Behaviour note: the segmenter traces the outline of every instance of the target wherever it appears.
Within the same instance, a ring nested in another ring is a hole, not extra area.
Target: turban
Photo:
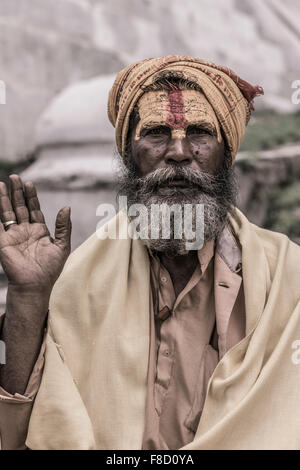
[[[253,86],[236,75],[231,69],[200,59],[178,55],[158,58],[152,58],[136,62],[120,71],[116,78],[108,97],[108,117],[115,128],[116,142],[119,153],[124,157],[126,145],[130,114],[147,87],[152,84],[159,78],[162,71],[168,71],[179,72],[181,77],[198,85],[215,112],[227,144],[233,162],[244,136],[246,126],[254,109],[252,100],[258,95],[263,94],[263,89],[258,86]]]

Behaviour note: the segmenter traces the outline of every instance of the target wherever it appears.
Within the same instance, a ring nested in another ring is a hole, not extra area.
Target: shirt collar
[[[202,275],[206,270],[208,265],[212,258],[213,258],[215,249],[215,240],[211,240],[207,242],[206,242],[201,249],[199,249],[197,253],[200,266]]]
[[[238,240],[235,236],[229,224],[227,224],[219,236],[217,240],[216,246],[216,250],[231,271],[237,273],[241,271],[242,265],[242,249],[240,244]]]

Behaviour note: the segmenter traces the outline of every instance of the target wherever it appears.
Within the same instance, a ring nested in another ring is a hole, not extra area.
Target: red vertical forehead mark
[[[186,124],[185,115],[184,103],[182,91],[177,89],[173,89],[168,92],[168,101],[167,108],[168,116],[167,114],[166,124],[170,126],[171,128],[176,129],[184,129]]]

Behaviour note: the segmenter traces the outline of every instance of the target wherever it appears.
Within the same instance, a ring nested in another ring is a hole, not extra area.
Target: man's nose
[[[174,163],[183,165],[187,165],[191,163],[192,159],[192,154],[187,143],[184,138],[174,138],[170,140],[169,146],[165,154],[165,159],[166,163],[170,164],[174,164]]]

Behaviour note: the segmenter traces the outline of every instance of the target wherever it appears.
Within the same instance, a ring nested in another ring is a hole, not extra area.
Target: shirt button
[[[170,355],[170,351],[167,349],[166,348],[163,352],[163,355],[167,357],[171,356]]]
[[[164,284],[167,280],[168,279],[164,276],[163,277],[162,275],[161,280]]]
[[[166,305],[162,310],[158,312],[157,317],[161,320],[163,321],[167,319],[171,314],[171,313],[168,307]]]
[[[222,287],[229,288],[228,284],[224,282],[219,282],[219,284],[218,285]]]

